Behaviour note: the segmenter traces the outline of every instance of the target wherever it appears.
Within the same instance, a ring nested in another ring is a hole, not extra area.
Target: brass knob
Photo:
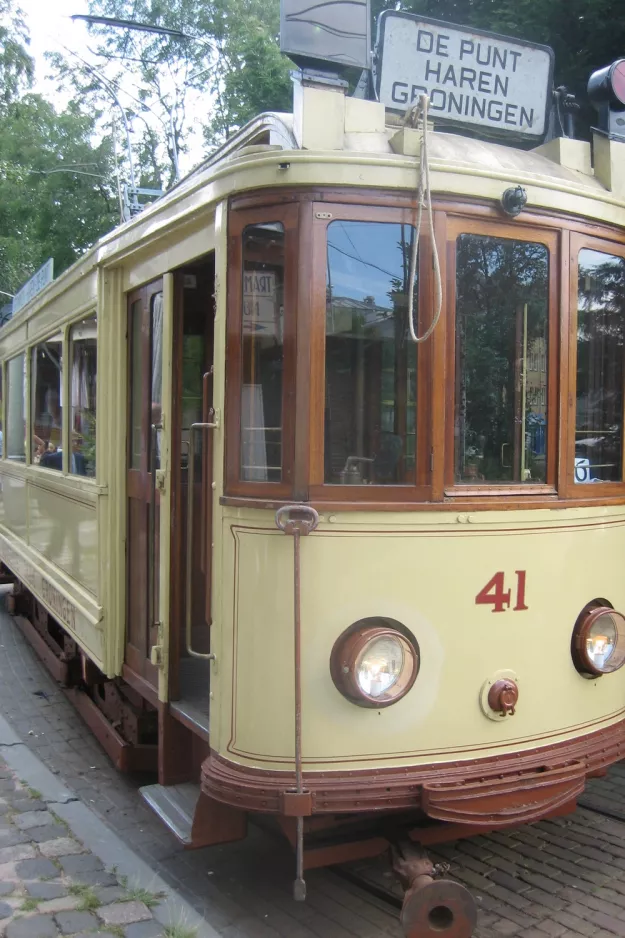
[[[500,679],[495,682],[490,689],[488,695],[488,704],[491,709],[503,716],[510,715],[514,715],[516,705],[518,701],[519,693],[517,684],[513,681],[508,679]]]

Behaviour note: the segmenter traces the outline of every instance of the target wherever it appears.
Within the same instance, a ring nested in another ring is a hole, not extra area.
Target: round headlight
[[[625,616],[606,605],[600,605],[595,602],[586,607],[578,619],[573,635],[573,655],[576,666],[580,671],[596,675],[614,672],[625,664]]]
[[[416,644],[401,632],[381,625],[366,625],[358,623],[340,636],[333,649],[331,657],[331,674],[337,689],[350,700],[363,706],[376,707],[388,706],[403,697],[413,685],[419,669],[419,656]]]

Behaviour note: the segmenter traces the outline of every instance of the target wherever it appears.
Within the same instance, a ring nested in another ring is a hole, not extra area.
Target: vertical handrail
[[[156,599],[155,595],[156,583],[155,569],[156,549],[156,469],[157,435],[163,428],[161,423],[152,423],[150,433],[150,459],[149,463],[151,476],[148,546],[148,620],[150,629],[158,625],[155,619]]]
[[[186,572],[185,611],[186,627],[185,631],[186,639],[186,651],[192,657],[210,660],[215,658],[214,653],[201,653],[194,650],[192,646],[192,575],[193,571],[192,558],[193,546],[194,514],[193,507],[195,476],[195,433],[199,430],[217,429],[219,425],[217,421],[214,422],[199,422],[191,424],[189,431],[189,461],[187,477],[188,490],[187,495],[187,527],[186,550]],[[211,407],[209,414],[214,413]]]
[[[301,680],[301,588],[300,537],[315,530],[319,521],[319,515],[315,509],[306,505],[287,505],[278,509],[275,516],[276,526],[286,534],[292,535],[294,539],[294,663],[295,719],[295,757],[296,795],[300,796],[304,794],[302,763],[302,703]],[[306,896],[306,885],[303,876],[304,854],[303,838],[304,830],[304,817],[299,811],[296,815],[296,878],[294,884],[294,900],[303,901]]]

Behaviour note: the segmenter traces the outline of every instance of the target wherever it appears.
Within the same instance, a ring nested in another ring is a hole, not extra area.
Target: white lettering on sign
[[[435,121],[449,121],[456,124],[473,125],[499,132],[540,138],[546,130],[552,83],[553,53],[550,48],[405,14],[388,11],[381,15],[377,47],[377,74],[379,99],[389,109],[404,111],[424,94],[428,94],[430,116]]]
[[[14,314],[24,306],[48,285],[54,280],[53,271],[53,259],[48,259],[44,265],[26,282],[14,296],[12,308]]]
[[[278,304],[275,271],[252,271],[244,273],[243,294],[243,334],[256,334],[281,338],[281,329],[282,309]]]

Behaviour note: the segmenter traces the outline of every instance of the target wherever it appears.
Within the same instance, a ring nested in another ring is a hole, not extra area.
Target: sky
[[[89,48],[95,42],[89,36],[86,24],[82,21],[73,21],[70,15],[88,13],[88,0],[17,0],[24,14],[31,41],[29,50],[35,61],[35,90],[50,99],[58,109],[67,103],[52,84],[51,79],[52,72],[45,58],[45,52],[61,52],[67,54],[67,48],[97,68],[102,66],[102,61],[90,53]],[[198,120],[189,130],[189,153],[180,155],[180,166],[183,174],[202,160],[205,155],[201,128]],[[206,101],[199,102],[196,95],[189,94],[188,113],[201,113],[206,111]],[[122,103],[132,106],[132,100],[123,100],[121,93]],[[115,110],[115,105],[111,101],[111,108]]]

